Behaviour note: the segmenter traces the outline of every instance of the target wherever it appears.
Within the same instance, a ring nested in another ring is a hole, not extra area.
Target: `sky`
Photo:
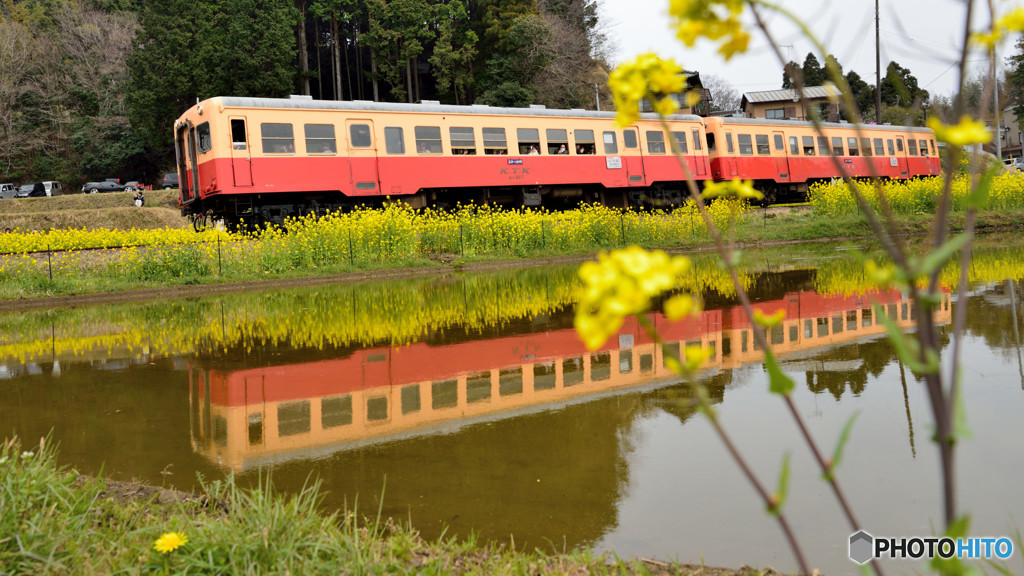
[[[706,40],[699,40],[693,49],[683,45],[669,28],[667,13],[669,0],[602,0],[602,20],[609,38],[610,59],[617,64],[651,50],[663,57],[673,57],[684,69],[725,77],[739,93],[782,88],[781,67],[760,30],[754,30],[748,53],[735,55],[728,63],[717,54],[715,45]],[[961,0],[879,0],[880,51],[882,75],[889,60],[911,70],[921,87],[936,95],[951,95],[958,80],[957,60],[962,42],[965,2]],[[874,0],[775,0],[779,4],[800,15],[847,72],[854,69],[869,85],[875,82],[875,53]],[[786,58],[802,64],[812,45],[780,16],[765,18]],[[990,70],[987,57],[980,53],[969,56],[969,77]],[[1001,48],[998,68],[1004,68],[1005,57],[1014,52],[1010,42]],[[1021,2],[996,0],[997,8],[1004,10]],[[988,26],[989,16],[977,10],[975,21]]]

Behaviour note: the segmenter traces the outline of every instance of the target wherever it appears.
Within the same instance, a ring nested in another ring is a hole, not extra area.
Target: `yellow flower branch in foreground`
[[[690,269],[691,263],[688,258],[681,256],[670,257],[661,250],[650,252],[636,246],[625,249],[599,254],[599,262],[587,262],[580,267],[579,274],[584,283],[574,322],[576,329],[589,350],[596,350],[620,328],[626,316],[640,314],[648,310],[652,299],[662,293],[678,286],[681,276]],[[698,308],[696,303],[673,299],[670,314],[678,319],[685,312],[694,313]]]
[[[736,53],[747,52],[750,36],[738,19],[744,8],[744,0],[671,0],[669,13],[678,38],[689,47],[693,47],[698,38],[703,37],[713,41],[721,41],[718,51],[727,61]]]
[[[944,125],[937,117],[929,118],[927,124],[935,133],[936,140],[957,146],[967,146],[975,144],[983,144],[989,142],[992,138],[992,134],[983,122],[975,121],[965,114],[960,120],[959,124],[951,126]]]
[[[667,116],[675,112],[679,105],[671,95],[682,93],[686,85],[686,79],[681,66],[672,59],[664,60],[653,54],[644,54],[619,66],[609,75],[609,85],[612,90],[617,113],[616,122],[621,126],[631,125],[639,119],[639,102],[645,98],[650,98],[657,112],[663,116]]]
[[[705,183],[702,193],[703,197],[708,199],[712,198],[734,196],[743,199],[750,199],[759,200],[763,199],[763,194],[754,189],[752,185],[752,180],[742,180],[734,179],[734,180],[718,182],[709,181]]]

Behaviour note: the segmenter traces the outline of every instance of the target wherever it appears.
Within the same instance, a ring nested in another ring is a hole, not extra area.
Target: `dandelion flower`
[[[170,532],[162,534],[155,542],[153,548],[163,554],[167,554],[188,543],[188,537],[183,532]]]

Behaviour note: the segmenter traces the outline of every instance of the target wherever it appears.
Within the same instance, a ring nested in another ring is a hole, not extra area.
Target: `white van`
[[[2,183],[0,186],[0,198],[14,198],[17,191],[16,187],[11,183]]]
[[[46,196],[58,196],[62,194],[62,187],[58,181],[46,181],[42,183],[45,190]]]

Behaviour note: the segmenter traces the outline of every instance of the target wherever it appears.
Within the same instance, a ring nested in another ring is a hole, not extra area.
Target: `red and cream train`
[[[288,216],[316,213],[386,198],[401,199],[415,207],[469,201],[531,206],[594,201],[617,207],[640,206],[654,202],[680,203],[685,193],[685,177],[655,115],[646,115],[632,127],[620,128],[610,112],[442,105],[432,101],[419,104],[319,101],[307,98],[273,99],[218,97],[199,102],[177,120],[174,127],[183,214],[249,224],[280,223]],[[839,176],[831,156],[838,158],[854,176],[877,175],[898,180],[940,173],[934,133],[924,128],[868,126],[857,132],[851,124],[826,123],[823,136],[816,135],[809,122],[674,115],[667,122],[695,181],[748,178],[769,195],[803,195],[811,182]]]

